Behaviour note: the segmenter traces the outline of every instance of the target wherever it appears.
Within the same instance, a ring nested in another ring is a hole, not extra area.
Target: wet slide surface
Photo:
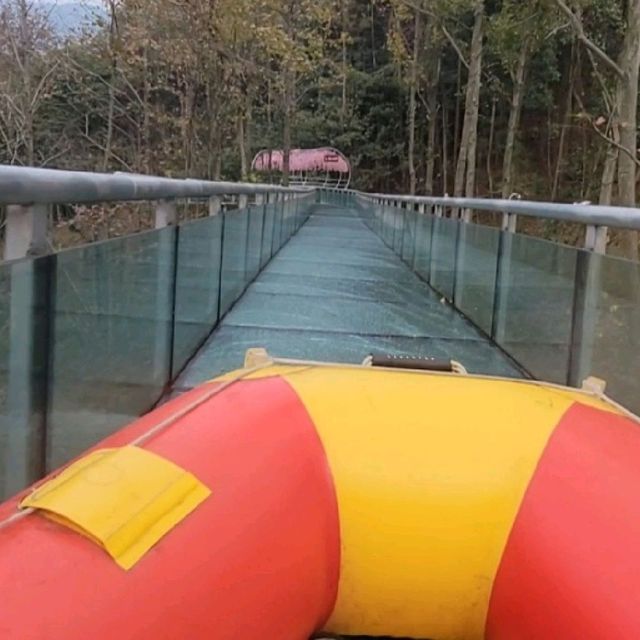
[[[511,360],[455,309],[441,301],[440,296],[409,269],[357,215],[356,211],[318,204],[308,221],[262,272],[228,314],[187,368],[176,385],[177,391],[191,388],[222,373],[242,366],[246,349],[263,346],[274,356],[301,359],[351,363],[359,363],[372,352],[451,358],[463,363],[470,372],[515,377],[523,376]]]

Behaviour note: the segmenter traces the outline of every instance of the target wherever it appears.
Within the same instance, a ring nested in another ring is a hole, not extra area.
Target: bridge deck
[[[441,302],[438,295],[416,275],[350,210],[318,204],[307,222],[255,280],[181,376],[176,386],[177,390],[190,388],[225,371],[241,367],[246,349],[253,347],[265,347],[275,356],[338,362],[359,363],[372,351],[379,352],[453,358],[461,362],[472,372],[520,377],[521,373],[505,355],[453,308]]]

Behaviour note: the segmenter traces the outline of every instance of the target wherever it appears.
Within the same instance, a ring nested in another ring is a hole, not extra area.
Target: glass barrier
[[[217,323],[279,247],[304,223],[316,198],[313,194],[295,203],[260,205],[157,230],[68,250],[50,256],[0,264],[0,498],[16,492],[153,407],[164,396],[168,386],[215,328]]]
[[[250,207],[248,214],[249,220],[247,244],[246,267],[246,282],[247,284],[255,279],[261,267],[262,238],[264,219],[264,206]]]
[[[217,322],[220,310],[220,277],[222,253],[222,226],[223,216],[218,215],[182,225],[179,230],[178,257],[176,276],[176,293],[174,338],[172,368],[172,377],[176,377],[209,334]]]
[[[0,493],[6,497],[20,490],[33,478],[45,474],[45,445],[47,437],[46,414],[48,399],[47,380],[50,364],[48,345],[51,322],[50,305],[52,297],[52,276],[55,257],[49,256],[33,260],[23,260],[0,265]]]
[[[416,224],[413,268],[421,278],[428,282],[430,281],[431,273],[431,252],[433,225],[434,219],[431,215],[418,215]]]
[[[600,255],[529,236],[504,232],[499,229],[445,217],[435,217],[428,211],[424,214],[386,204],[375,204],[358,197],[354,202],[362,218],[402,260],[469,319],[535,378],[579,387],[588,376],[605,379],[610,395],[632,410],[640,413],[640,395],[637,381],[640,377],[640,264],[617,258]]]
[[[403,261],[411,267],[413,267],[416,244],[415,232],[419,214],[416,211],[412,206],[405,211],[404,220],[404,226],[402,238],[402,245],[400,254]]]
[[[274,230],[276,216],[275,205],[273,204],[267,204],[264,209],[264,219],[261,255],[261,268],[263,268],[272,258]]]
[[[571,337],[577,252],[574,248],[523,235],[503,233],[497,285],[493,339],[538,379],[564,384],[568,381],[569,350]]]
[[[607,391],[624,405],[640,414],[640,394],[638,389],[640,377],[640,264],[623,259],[580,251],[578,255],[578,287],[576,297],[576,312],[577,316],[573,336],[573,352],[570,377],[573,383],[578,384],[590,375],[603,379],[608,383]]]
[[[500,230],[475,224],[462,224],[460,230],[459,242],[456,265],[455,306],[459,309],[480,328],[488,335],[492,335],[494,312],[494,305],[496,286],[496,278],[500,238]]]
[[[48,423],[48,469],[55,468],[89,446],[152,407],[162,393],[170,376],[175,262],[176,227],[168,228],[62,252],[57,255],[50,391],[50,407]]]
[[[248,226],[248,210],[234,210],[224,214],[222,271],[222,281],[220,297],[221,301],[220,316],[225,315],[243,292],[246,282],[246,257]]]
[[[274,203],[274,223],[272,235],[272,248],[271,252],[273,257],[281,249],[280,239],[281,241],[283,222],[283,203],[281,201]]]
[[[456,256],[457,243],[459,224],[457,220],[442,218],[434,218],[432,222],[432,232],[430,278],[431,283],[447,300],[452,301],[454,296]]]

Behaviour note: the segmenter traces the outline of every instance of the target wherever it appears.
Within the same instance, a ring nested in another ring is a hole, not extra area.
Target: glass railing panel
[[[45,465],[47,386],[49,371],[48,337],[50,329],[49,305],[51,300],[53,259],[49,256],[33,260],[24,260],[0,265],[0,497],[6,497],[17,492],[44,473]]]
[[[248,213],[249,218],[248,225],[248,237],[246,265],[247,272],[246,275],[246,283],[251,282],[257,275],[261,267],[262,238],[264,219],[264,206],[254,206],[249,208]]]
[[[53,320],[50,396],[48,467],[55,468],[152,407],[162,393],[169,379],[171,355],[176,228],[169,228],[66,251],[57,255],[55,314]]]
[[[384,211],[384,207],[381,205],[375,205],[374,212],[374,218],[372,222],[372,229],[378,236],[382,238],[383,231]]]
[[[280,240],[281,240],[283,220],[283,202],[281,201],[274,204],[274,224],[272,236],[272,256],[276,254],[281,247]]]
[[[500,235],[500,229],[473,224],[461,224],[459,233],[456,275],[455,306],[487,334],[491,334],[493,322],[494,303]]]
[[[264,267],[268,263],[271,258],[274,228],[275,222],[275,204],[268,204],[265,206],[264,221],[264,226],[263,224],[264,231],[262,239],[261,260],[261,267]]]
[[[584,252],[580,252],[578,261],[580,273],[576,304],[576,324],[574,332],[574,350],[572,356],[572,383],[578,386],[589,376],[595,376],[607,381],[607,393],[633,411],[640,414],[640,395],[637,390],[640,377],[640,264],[623,259]]]
[[[415,236],[418,213],[416,211],[414,207],[411,207],[405,211],[404,222],[404,227],[401,252],[401,257],[404,262],[411,267],[413,267],[415,247]]]
[[[182,225],[179,230],[176,293],[173,363],[173,378],[179,373],[215,326],[218,318],[222,240],[222,216],[218,215]]]
[[[9,369],[11,354],[11,285],[12,266],[8,264],[0,264],[0,445],[2,453],[0,457],[0,494],[5,495],[3,491],[6,462],[9,458],[8,451],[8,430],[10,425],[9,416],[10,411],[9,404]]]
[[[402,252],[403,241],[405,226],[406,210],[399,208],[394,208],[394,219],[393,242],[392,248],[396,255],[400,256]]]
[[[494,340],[537,378],[558,383],[567,383],[569,351],[571,339],[577,252],[574,248],[527,236],[503,232],[500,260],[496,312],[494,323]]]
[[[381,229],[381,237],[387,246],[392,247],[393,241],[393,230],[394,232],[393,222],[395,217],[393,208],[389,206],[385,205],[382,210]]]
[[[221,301],[220,311],[223,316],[236,301],[243,291],[246,283],[246,262],[248,219],[248,213],[246,209],[230,211],[225,213],[223,242]]]
[[[455,279],[457,235],[460,224],[457,220],[445,218],[434,218],[433,223],[431,251],[430,280],[431,285],[448,300],[453,300]]]
[[[291,204],[290,200],[285,200],[283,205],[282,222],[280,232],[279,245],[281,249],[284,244],[289,236],[291,219]]]
[[[414,263],[413,268],[427,283],[430,279],[431,261],[431,249],[433,224],[434,218],[430,215],[420,215],[417,219],[415,235],[416,235]]]

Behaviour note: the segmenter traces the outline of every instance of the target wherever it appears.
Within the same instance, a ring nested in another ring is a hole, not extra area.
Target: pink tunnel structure
[[[291,149],[290,154],[289,165],[292,184],[342,188],[349,188],[352,172],[350,161],[338,149],[328,147],[313,149]],[[280,150],[262,150],[255,157],[252,163],[252,171],[259,173],[282,173],[284,164],[284,152]]]

